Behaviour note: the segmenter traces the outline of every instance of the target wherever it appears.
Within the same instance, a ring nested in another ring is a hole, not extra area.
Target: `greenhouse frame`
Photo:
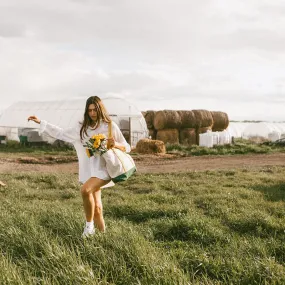
[[[82,121],[86,102],[86,98],[75,99],[51,101],[18,102],[5,109],[0,118],[0,139],[5,138],[9,140],[27,140],[31,142],[45,142],[52,143],[56,140],[44,134],[41,137],[38,133],[39,125],[32,122],[28,122],[27,119],[30,115],[34,115],[62,128],[68,128],[73,126],[77,123]],[[140,139],[148,137],[148,129],[144,117],[137,107],[123,98],[111,97],[102,98],[102,100],[112,120],[117,123],[123,134],[130,144],[133,148]]]

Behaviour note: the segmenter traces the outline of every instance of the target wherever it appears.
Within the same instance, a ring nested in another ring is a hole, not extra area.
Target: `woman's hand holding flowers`
[[[126,151],[125,146],[123,146],[118,144],[117,145],[115,140],[113,137],[107,139],[105,135],[101,134],[98,134],[93,136],[82,146],[86,147],[86,151],[87,155],[89,158],[94,155],[94,156],[98,154],[101,155],[108,151],[108,149],[115,148],[117,148],[121,150],[122,151]]]
[[[82,146],[86,147],[86,152],[88,157],[90,157],[97,154],[101,155],[105,153],[108,150],[107,145],[107,140],[105,135],[103,134],[98,134],[93,136]]]

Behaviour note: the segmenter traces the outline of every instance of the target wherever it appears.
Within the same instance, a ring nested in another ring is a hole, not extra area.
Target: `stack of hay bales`
[[[153,124],[155,129],[157,130],[157,137],[156,135],[157,140],[161,140],[165,143],[178,144],[179,142],[179,130],[181,126],[181,118],[177,111],[171,110],[162,110],[164,111],[159,111],[155,113]]]
[[[196,144],[199,145],[199,135],[203,133],[205,133],[212,130],[213,122],[213,118],[210,111],[204,110],[193,110],[196,120]]]
[[[155,153],[155,154],[159,153],[161,154],[165,154],[166,152],[165,144],[161,141],[157,140],[146,139],[142,139],[140,140],[139,140],[136,146],[136,150],[138,153],[147,154],[151,154]]]
[[[196,133],[196,127],[197,123],[196,122],[196,118],[194,112],[192,111],[180,110],[182,111],[178,111],[179,116],[180,114],[181,120],[181,128],[179,131],[179,140],[180,144],[184,145],[188,145],[190,146],[197,143],[196,142],[197,138]]]
[[[228,115],[223,112],[203,110],[181,110],[177,111],[173,110],[163,110],[161,111],[146,111],[144,114],[149,131],[152,138],[163,141],[164,143],[190,145],[199,144],[199,135],[210,130],[217,131],[224,131],[228,126],[229,122]]]

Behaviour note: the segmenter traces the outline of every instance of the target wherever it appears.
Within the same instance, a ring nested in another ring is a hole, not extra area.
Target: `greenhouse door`
[[[132,119],[133,118],[124,116],[125,117],[120,116],[120,117],[116,115],[110,115],[111,119],[118,125],[121,131],[127,142],[131,145],[132,145],[131,132]]]

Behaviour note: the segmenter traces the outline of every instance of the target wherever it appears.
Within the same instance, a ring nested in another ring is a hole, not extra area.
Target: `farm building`
[[[47,142],[52,143],[56,140],[46,135],[39,136],[38,131],[39,125],[27,121],[28,116],[35,115],[42,119],[46,120],[51,123],[63,128],[73,127],[78,121],[82,121],[85,107],[86,98],[82,98],[78,99],[74,99],[57,101],[33,102],[18,102],[5,109],[0,118],[0,136],[1,138],[5,137],[11,140],[26,140],[30,142]],[[124,99],[116,97],[101,98],[105,106],[113,121],[117,123],[126,138],[133,147],[139,140],[148,136],[148,131],[145,120],[141,112],[131,103]]]

